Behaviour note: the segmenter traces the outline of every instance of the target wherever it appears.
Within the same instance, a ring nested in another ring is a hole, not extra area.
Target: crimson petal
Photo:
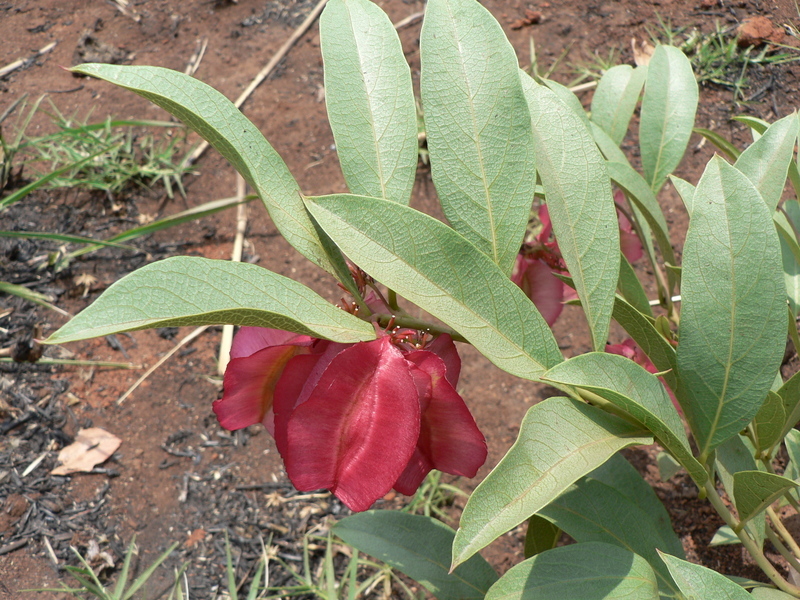
[[[432,342],[425,347],[425,350],[432,352],[444,361],[446,369],[446,378],[455,389],[460,375],[461,361],[456,347],[451,337],[446,333],[440,335]]]
[[[235,336],[231,347],[230,358],[238,358],[250,356],[265,348],[282,345],[289,345],[310,346],[315,340],[309,336],[300,335],[282,330],[257,327],[241,327]]]
[[[402,474],[395,483],[395,489],[407,495],[413,494],[429,471],[434,468],[450,474],[474,477],[487,458],[487,449],[485,440],[463,400],[446,378],[444,362],[433,353],[424,350],[407,354],[406,359],[431,377],[432,393],[430,403],[422,415],[420,433],[416,451]]]
[[[354,511],[366,510],[378,499],[390,490],[413,454],[419,434],[420,406],[417,389],[402,353],[386,337],[370,342],[357,344],[342,351],[331,361],[307,399],[296,407],[289,418],[287,429],[287,451],[284,456],[287,473],[297,489],[305,492],[326,487]]]
[[[231,430],[240,429],[263,421],[272,407],[275,387],[288,361],[299,353],[308,352],[308,348],[292,345],[286,345],[265,348],[249,356],[231,359],[226,369],[223,384],[224,390],[223,397],[213,403],[212,407],[222,427]]]

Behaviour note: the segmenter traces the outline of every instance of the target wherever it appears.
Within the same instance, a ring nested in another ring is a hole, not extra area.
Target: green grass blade
[[[128,600],[133,597],[136,592],[147,582],[157,569],[179,545],[179,542],[175,542],[140,574],[137,578],[118,600]]]
[[[502,272],[510,275],[523,237],[533,198],[535,181],[534,148],[526,102],[522,92],[515,52],[494,17],[475,0],[431,0],[427,7],[420,40],[421,66],[420,86],[433,179],[445,214],[454,229],[497,264]]]
[[[386,14],[370,0],[331,0],[326,6],[320,20],[320,41],[324,62],[326,104],[340,162],[349,190],[355,194],[383,198],[408,205],[415,177],[418,155],[416,108],[409,66],[405,59],[398,35]]]
[[[53,171],[0,200],[0,211],[19,201],[32,192],[53,180],[57,178],[63,174],[78,168],[115,147],[113,144],[112,146],[107,146],[96,152],[86,157]]]
[[[0,292],[17,296],[44,307],[48,308],[65,316],[71,316],[68,312],[50,303],[48,297],[38,292],[29,289],[23,286],[12,284],[4,281],[0,281]]]
[[[16,231],[0,231],[0,237],[35,239],[46,239],[54,241],[70,243],[89,244],[95,245],[99,247],[116,247],[122,249],[139,252],[140,250],[135,247],[108,241],[97,240],[85,237],[63,234],[44,232]]]
[[[276,328],[346,343],[375,339],[375,333],[372,325],[334,306],[301,284],[255,265],[193,257],[174,257],[147,265],[113,284],[93,303],[52,335],[46,342],[52,344],[147,328],[189,325],[233,324]]]

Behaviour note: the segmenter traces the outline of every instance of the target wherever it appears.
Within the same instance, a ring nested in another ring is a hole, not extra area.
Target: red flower
[[[223,428],[239,429],[261,421],[273,434],[291,480],[299,491],[327,488],[353,510],[363,511],[393,488],[404,494],[413,494],[430,470],[435,469],[457,475],[474,476],[487,457],[486,443],[456,388],[461,362],[451,338],[444,334],[426,345],[415,345],[416,332],[401,332],[356,344],[341,344],[275,330],[245,327],[236,335],[225,375],[223,397],[212,406]]]
[[[552,225],[546,205],[540,205],[538,212],[538,216],[543,228],[532,243],[525,244],[518,257],[510,279],[520,287],[535,305],[547,323],[552,326],[561,314],[564,302],[577,298],[576,292],[552,273],[569,274],[557,242],[552,236]],[[619,224],[621,250],[629,262],[633,263],[643,257],[643,249],[640,241],[633,229],[631,223],[620,209],[624,198],[623,192],[617,191],[614,196]]]

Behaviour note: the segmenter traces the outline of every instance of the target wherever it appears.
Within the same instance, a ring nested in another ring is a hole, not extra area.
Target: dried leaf
[[[656,48],[646,41],[642,41],[639,45],[633,37],[631,41],[632,50],[634,55],[634,61],[637,66],[647,66]]]
[[[97,465],[108,459],[117,449],[121,445],[121,440],[112,434],[100,428],[95,427],[79,430],[74,442],[60,451],[58,458],[62,464],[54,469],[50,474],[57,475],[65,475],[77,472],[89,472]]]

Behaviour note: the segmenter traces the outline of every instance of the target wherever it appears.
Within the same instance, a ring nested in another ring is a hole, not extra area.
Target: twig
[[[40,56],[52,50],[57,44],[57,42],[52,42],[47,45],[28,58],[20,59],[9,64],[4,67],[0,68],[0,78],[1,78],[26,64],[28,62],[34,60]]]
[[[208,44],[208,38],[204,37],[202,40],[198,40],[195,51],[190,58],[187,64],[187,66],[184,72],[187,75],[194,76],[194,75],[198,69],[204,55]]]
[[[237,108],[240,108],[252,93],[269,75],[272,71],[288,52],[291,48],[309,28],[319,15],[327,2],[327,0],[320,0],[305,20],[293,33],[290,37],[280,48],[267,64],[256,76],[246,89],[243,91],[234,103]],[[208,141],[204,141],[184,160],[184,165],[188,165],[196,162],[209,146]]]
[[[237,208],[237,225],[231,261],[234,262],[241,262],[242,256],[244,237],[247,225],[247,216],[245,204],[239,204]],[[218,365],[218,374],[223,377],[230,358],[230,352],[232,344],[233,334],[233,325],[225,324],[223,328],[220,346]],[[243,198],[245,194],[245,182],[242,176],[237,173],[237,198]]]
[[[576,93],[594,88],[597,86],[597,81],[593,81],[581,84],[568,88],[571,92]]]
[[[404,18],[394,25],[395,30],[399,30],[416,22],[419,20],[421,20],[424,14],[424,11],[419,11],[421,12],[414,13]]]
[[[144,373],[117,401],[117,405],[121,405],[128,396],[136,390],[139,386],[144,381],[157,369],[164,363],[183,346],[187,344],[196,338],[211,326],[207,325],[198,328],[185,337],[168,352],[155,364]]]
[[[128,0],[107,0],[107,2],[118,9],[121,13],[135,21],[138,24],[141,20],[141,16],[129,8],[129,4]]]

